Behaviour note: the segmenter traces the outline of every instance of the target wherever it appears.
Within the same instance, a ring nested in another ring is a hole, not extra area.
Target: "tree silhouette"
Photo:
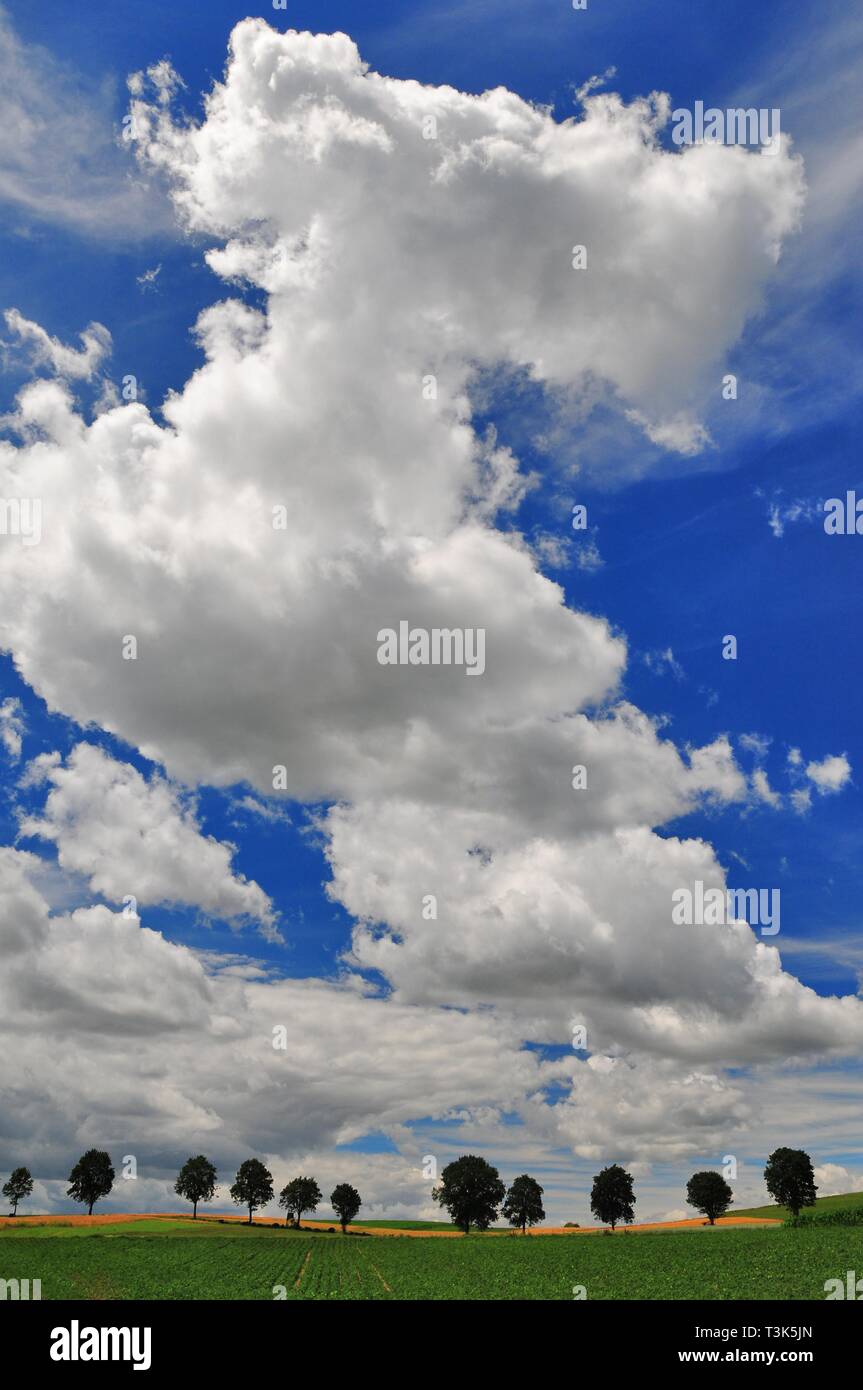
[[[301,1177],[292,1180],[282,1190],[279,1197],[279,1203],[286,1211],[286,1226],[293,1215],[296,1226],[300,1227],[301,1215],[306,1211],[314,1211],[323,1197],[317,1183],[313,1178]]]
[[[253,1157],[244,1161],[238,1169],[235,1182],[230,1189],[230,1194],[235,1203],[248,1206],[249,1212],[249,1224],[251,1224],[253,1211],[264,1205],[273,1198],[272,1175],[260,1160]]]
[[[432,1198],[448,1210],[453,1221],[467,1235],[472,1224],[484,1231],[496,1218],[506,1190],[497,1170],[482,1157],[467,1154],[446,1165],[441,1175],[441,1186],[432,1191]]]
[[[79,1202],[88,1204],[88,1215],[92,1214],[93,1204],[112,1190],[115,1174],[109,1153],[90,1148],[78,1161],[69,1175],[70,1185],[66,1194]]]
[[[733,1201],[732,1189],[719,1172],[712,1170],[704,1170],[694,1173],[687,1183],[686,1196],[687,1203],[708,1217],[710,1225],[714,1225],[716,1218],[723,1216]]]
[[[174,1189],[177,1194],[193,1203],[193,1220],[197,1215],[197,1205],[199,1201],[209,1202],[214,1197],[217,1175],[215,1166],[202,1154],[188,1159],[181,1169]]]
[[[12,1216],[16,1216],[18,1203],[26,1198],[31,1194],[33,1187],[33,1179],[27,1167],[20,1167],[13,1170],[8,1181],[3,1185],[2,1192],[13,1204]]]
[[[330,1197],[330,1202],[340,1221],[344,1233],[348,1224],[356,1217],[361,1205],[361,1198],[356,1189],[347,1183],[343,1183],[336,1186]]]
[[[618,1221],[633,1222],[635,1200],[632,1176],[618,1165],[614,1164],[604,1169],[594,1178],[591,1196],[591,1210],[601,1223],[610,1225],[613,1232]]]
[[[545,1215],[541,1200],[544,1189],[531,1177],[525,1174],[516,1178],[507,1193],[502,1209],[503,1215],[513,1227],[521,1227],[523,1235],[527,1226],[531,1226],[544,1219]]]
[[[776,1150],[769,1157],[765,1168],[764,1177],[768,1191],[777,1203],[790,1209],[795,1223],[801,1208],[815,1205],[817,1191],[811,1159],[806,1152],[783,1147]]]

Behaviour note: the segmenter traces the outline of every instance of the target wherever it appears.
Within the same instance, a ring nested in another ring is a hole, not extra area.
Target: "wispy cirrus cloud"
[[[31,221],[61,224],[87,236],[111,240],[171,234],[173,224],[167,203],[153,179],[142,177],[119,140],[118,95],[112,78],[92,88],[70,67],[43,47],[21,41],[5,8],[0,5],[0,207],[5,206],[7,220],[17,214],[25,225]]]

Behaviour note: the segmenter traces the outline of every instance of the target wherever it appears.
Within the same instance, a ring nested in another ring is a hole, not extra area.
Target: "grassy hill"
[[[863,1206],[863,1191],[845,1194],[816,1198],[815,1207],[806,1210],[824,1210]],[[785,1207],[776,1205],[767,1205],[759,1207],[739,1209],[735,1206],[729,1209],[728,1215],[783,1219],[790,1217],[790,1213]]]

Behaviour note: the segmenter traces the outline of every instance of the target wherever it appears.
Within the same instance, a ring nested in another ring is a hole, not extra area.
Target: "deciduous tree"
[[[20,1167],[13,1170],[8,1181],[3,1185],[2,1192],[13,1204],[12,1216],[17,1215],[17,1208],[19,1201],[23,1200],[31,1194],[33,1187],[33,1179],[27,1167]]]
[[[279,1197],[279,1203],[286,1211],[286,1226],[292,1214],[295,1219],[295,1224],[299,1229],[303,1212],[314,1211],[323,1197],[315,1179],[301,1176],[292,1180],[282,1190]]]
[[[251,1224],[253,1212],[273,1199],[272,1175],[262,1162],[254,1157],[244,1161],[238,1169],[235,1182],[230,1189],[230,1194],[235,1203],[248,1206],[249,1211],[249,1224]]]
[[[516,1178],[507,1193],[502,1209],[503,1216],[515,1227],[521,1227],[524,1234],[527,1226],[532,1226],[546,1217],[542,1204],[543,1189],[535,1179],[525,1174]]]
[[[79,1202],[88,1204],[88,1215],[92,1213],[93,1206],[98,1199],[109,1194],[112,1189],[115,1176],[115,1172],[108,1152],[90,1149],[80,1158],[69,1175],[70,1185],[66,1194]]]
[[[202,1154],[188,1159],[181,1169],[174,1189],[177,1194],[193,1203],[193,1219],[196,1219],[198,1201],[211,1201],[215,1192],[217,1175],[215,1166]]]
[[[719,1172],[712,1170],[702,1170],[692,1175],[687,1184],[686,1195],[687,1202],[708,1217],[710,1225],[714,1224],[716,1219],[724,1214],[733,1201],[732,1189]]]
[[[601,1223],[610,1225],[613,1232],[619,1221],[629,1223],[633,1222],[635,1200],[632,1176],[615,1163],[604,1169],[594,1178],[591,1196],[591,1210]]]
[[[432,1191],[432,1198],[448,1210],[454,1223],[468,1234],[472,1225],[483,1231],[497,1218],[499,1208],[504,1199],[506,1190],[497,1170],[480,1156],[468,1155],[459,1157],[444,1168],[441,1175],[441,1186]]]
[[[788,1208],[795,1222],[801,1209],[815,1204],[817,1188],[814,1181],[814,1172],[810,1156],[804,1151],[784,1147],[776,1150],[769,1156],[765,1169],[764,1176],[768,1191],[777,1203]]]
[[[354,1187],[346,1183],[342,1183],[335,1188],[330,1197],[330,1202],[340,1221],[344,1233],[348,1224],[356,1217],[361,1205],[360,1195]]]

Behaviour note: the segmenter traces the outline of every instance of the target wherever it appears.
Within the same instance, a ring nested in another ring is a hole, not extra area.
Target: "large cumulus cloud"
[[[130,403],[85,426],[61,384],[40,383],[23,394],[17,422],[26,443],[0,454],[4,482],[44,498],[43,543],[26,554],[0,556],[8,641],[25,676],[56,707],[119,732],[188,780],[248,780],[266,790],[274,762],[289,767],[289,790],[301,797],[353,797],[370,787],[409,790],[435,765],[440,741],[462,746],[481,727],[510,730],[580,709],[615,692],[625,648],[602,620],[568,609],[517,537],[492,528],[493,515],[516,502],[525,484],[512,457],[472,429],[469,384],[476,365],[522,362],[541,380],[577,388],[587,373],[607,380],[628,406],[674,414],[691,406],[693,394],[758,304],[780,240],[796,224],[801,173],[789,150],[768,158],[725,147],[664,152],[656,139],[668,102],[589,98],[584,119],[562,123],[503,89],[476,97],[369,74],[346,35],[277,34],[259,20],[235,28],[226,80],[214,88],[201,125],[173,124],[164,103],[133,102],[141,158],[165,172],[186,225],[223,242],[208,258],[217,273],[267,290],[265,315],[231,299],[206,311],[198,327],[208,362],[166,406],[167,426],[159,427],[143,406]],[[396,671],[377,666],[375,634],[406,616],[417,626],[485,626],[487,673],[467,689],[460,671]],[[586,273],[570,268],[574,240],[593,251]],[[119,644],[127,632],[139,638],[138,661],[122,663]],[[273,527],[273,507],[286,508],[285,529]],[[436,399],[422,388],[429,374],[437,378]],[[428,116],[437,121],[435,139],[423,138]]]

